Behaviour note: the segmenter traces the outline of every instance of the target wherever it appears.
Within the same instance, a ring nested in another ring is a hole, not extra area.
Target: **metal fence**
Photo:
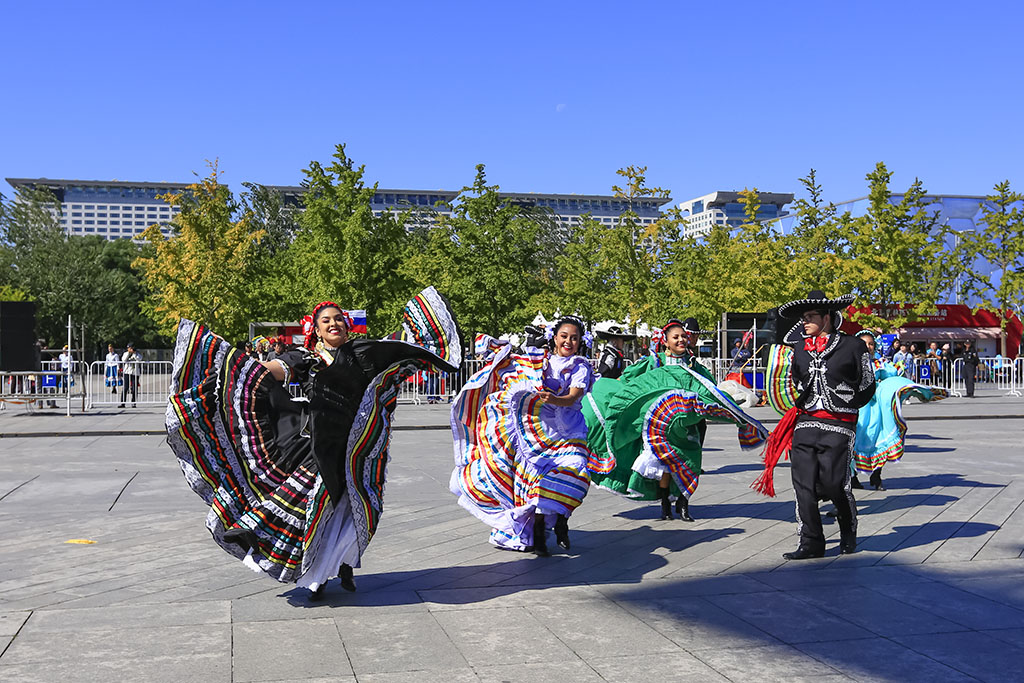
[[[36,406],[73,408],[80,404],[85,409],[97,406],[157,406],[166,404],[172,367],[171,361],[139,361],[132,363],[97,361],[88,364],[73,360],[70,368],[62,367],[60,361],[44,361],[41,371],[0,373],[0,405],[7,402]],[[399,402],[417,404],[450,403],[471,376],[488,364],[482,359],[469,359],[455,372],[419,371],[407,379],[399,389]],[[1024,359],[982,358],[976,370],[975,381],[977,390],[993,390],[1009,396],[1021,397],[1024,390]],[[962,396],[966,393],[962,358],[951,363],[939,361],[919,361],[907,369],[907,376],[918,383],[949,388],[954,396]],[[698,358],[719,383],[732,373],[741,373],[749,385],[758,391],[764,388],[765,367],[762,360],[755,357],[739,368],[730,358]],[[298,384],[288,387],[294,397],[303,394]]]
[[[975,369],[975,390],[993,390],[1007,396],[1021,397],[1024,381],[1024,358],[1019,358],[1015,360],[1000,358],[981,358]],[[956,359],[953,364],[951,382],[950,387],[954,396],[963,396],[966,392],[965,366],[962,359]]]

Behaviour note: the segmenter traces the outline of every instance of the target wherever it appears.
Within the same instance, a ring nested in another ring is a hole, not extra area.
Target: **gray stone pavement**
[[[450,435],[440,429],[395,432],[384,517],[356,575],[360,591],[350,595],[331,583],[324,603],[308,603],[303,592],[252,573],[213,544],[204,526],[205,506],[188,488],[164,440],[157,436],[47,436],[0,438],[0,681],[539,681],[1020,680],[1024,649],[1024,419],[988,417],[1024,413],[1024,401],[992,396],[907,407],[911,430],[906,458],[885,468],[887,491],[858,491],[861,545],[856,555],[839,557],[835,524],[825,559],[786,564],[780,554],[795,547],[794,504],[785,464],[777,474],[778,498],[766,500],[747,488],[759,469],[756,455],[739,452],[733,428],[710,427],[705,470],[691,507],[697,522],[657,521],[655,509],[594,489],[571,520],[573,548],[545,559],[489,548],[486,528],[458,507],[446,488],[452,460]],[[0,427],[5,433],[83,433],[160,427],[160,409],[138,409],[71,417],[4,411]],[[444,425],[444,407],[399,406],[401,425]]]

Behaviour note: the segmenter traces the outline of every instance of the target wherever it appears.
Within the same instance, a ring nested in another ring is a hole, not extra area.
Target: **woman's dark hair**
[[[553,352],[555,351],[555,343],[554,338],[558,333],[560,328],[567,324],[571,324],[577,327],[580,336],[579,347],[577,351],[577,355],[587,355],[589,352],[589,345],[585,338],[587,331],[586,326],[583,320],[575,316],[561,316],[551,326],[552,332],[551,337],[548,342],[549,349]]]

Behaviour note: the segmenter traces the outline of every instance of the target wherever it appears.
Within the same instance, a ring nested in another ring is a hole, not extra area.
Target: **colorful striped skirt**
[[[462,507],[491,527],[490,543],[506,549],[525,550],[533,545],[533,527],[536,513],[543,514],[550,528],[558,515],[568,516],[580,505],[588,490],[591,470],[607,467],[587,448],[585,423],[578,408],[564,408],[542,403],[537,396],[544,356],[534,353],[512,355],[509,347],[503,347],[489,365],[471,377],[453,403],[451,424],[453,432],[456,466],[451,477],[450,488]]]

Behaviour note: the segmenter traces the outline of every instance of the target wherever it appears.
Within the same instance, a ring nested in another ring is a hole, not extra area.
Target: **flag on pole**
[[[753,337],[755,330],[755,324],[752,324],[751,328],[743,336],[741,344],[741,348],[745,348],[751,341]]]

